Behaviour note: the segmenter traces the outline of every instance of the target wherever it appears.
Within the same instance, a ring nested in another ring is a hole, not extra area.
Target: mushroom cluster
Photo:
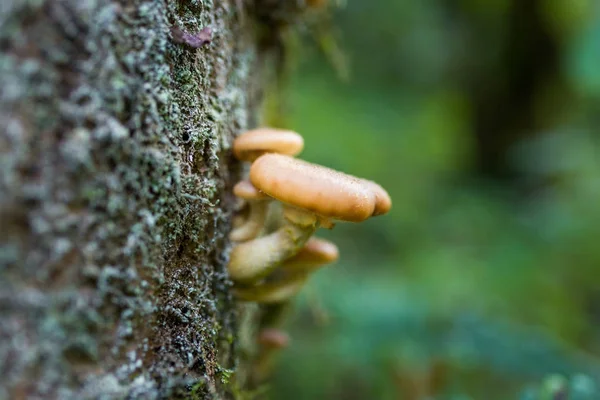
[[[302,151],[304,144],[303,138],[295,132],[268,128],[259,128],[244,133],[235,139],[233,146],[234,155],[240,160],[251,163],[249,179],[239,182],[234,188],[234,194],[243,201],[243,207],[234,220],[234,226],[229,238],[234,242],[228,266],[230,277],[235,282],[234,293],[240,300],[264,303],[283,303],[299,292],[311,273],[323,265],[336,261],[339,255],[335,244],[312,236],[319,227],[332,229],[336,221],[361,222],[371,217],[387,213],[391,207],[391,200],[387,192],[376,183],[295,158]],[[279,221],[274,228],[268,229],[267,221],[271,214],[278,213]]]

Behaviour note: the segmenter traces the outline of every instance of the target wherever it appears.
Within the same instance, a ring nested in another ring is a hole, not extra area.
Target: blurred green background
[[[273,399],[562,399],[560,392],[570,391],[569,399],[600,399],[600,135],[600,3],[596,0],[348,0],[346,4],[330,4],[331,19],[301,31],[304,43],[294,48],[297,66],[291,76],[287,125],[306,137],[304,159],[377,181],[390,192],[394,204],[391,213],[360,224],[339,224],[331,231],[321,229],[317,235],[333,240],[340,247],[341,261],[318,272],[296,302],[296,308],[287,325],[293,344],[280,355],[270,393]],[[341,57],[333,43],[344,51],[350,73],[347,80]]]

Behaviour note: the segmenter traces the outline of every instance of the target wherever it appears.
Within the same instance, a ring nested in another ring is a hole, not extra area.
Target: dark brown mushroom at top
[[[269,274],[286,260],[297,254],[318,227],[322,219],[326,221],[333,219],[344,221],[359,222],[371,217],[375,209],[376,196],[371,189],[358,178],[321,166],[279,154],[265,154],[257,159],[251,166],[250,179],[252,183],[258,190],[283,203],[284,220],[281,227],[271,234],[239,244],[232,251],[228,268],[231,278],[237,282],[250,283],[258,280]]]

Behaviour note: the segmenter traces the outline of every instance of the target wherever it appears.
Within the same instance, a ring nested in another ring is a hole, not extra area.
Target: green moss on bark
[[[228,150],[235,134],[255,123],[260,77],[256,42],[252,29],[235,1],[143,1],[75,0],[61,1],[7,0],[0,22],[0,226],[0,398],[174,398],[188,396],[193,388],[195,398],[227,398],[230,385],[221,383],[222,370],[236,368],[235,331],[235,307],[229,294],[226,268],[229,223],[233,200],[228,193],[240,173]],[[172,25],[194,32],[210,26],[214,39],[200,50],[173,43],[169,32]]]

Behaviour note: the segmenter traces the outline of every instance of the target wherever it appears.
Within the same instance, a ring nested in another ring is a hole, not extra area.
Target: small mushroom
[[[237,183],[234,187],[233,191],[234,195],[246,201],[249,209],[248,214],[243,223],[237,225],[230,233],[230,239],[237,242],[250,240],[256,237],[264,227],[269,205],[269,197],[262,193],[251,184],[249,180],[244,180]]]
[[[283,330],[275,328],[264,328],[259,333],[257,337],[257,341],[260,346],[260,349],[255,360],[252,370],[252,379],[257,383],[261,383],[267,379],[272,369],[274,361],[274,358],[278,352],[289,345],[290,339],[289,335]]]
[[[265,154],[257,159],[251,166],[250,179],[252,183],[258,190],[283,203],[283,223],[279,229],[268,235],[238,244],[232,251],[228,268],[230,276],[236,282],[248,283],[256,281],[268,275],[286,260],[294,256],[305,244],[319,226],[319,221],[334,219],[345,221],[359,222],[371,217],[375,208],[375,194],[357,178],[328,168],[279,154]]]
[[[260,345],[266,348],[273,349],[281,349],[285,348],[289,346],[290,338],[288,334],[284,331],[279,329],[273,328],[265,328],[258,333],[257,341]]]
[[[305,246],[294,256],[284,262],[273,274],[268,277],[264,283],[251,287],[237,287],[233,289],[234,293],[238,299],[245,301],[249,301],[261,303],[280,303],[288,300],[300,291],[308,278],[309,274],[322,266],[333,262],[337,260],[339,256],[339,252],[336,245],[324,239],[312,238],[307,241]]]
[[[304,139],[297,133],[292,131],[269,128],[259,128],[253,130],[247,131],[236,138],[233,144],[233,153],[237,159],[251,162],[260,156],[266,153],[276,153],[294,156],[300,153],[304,146]]]

